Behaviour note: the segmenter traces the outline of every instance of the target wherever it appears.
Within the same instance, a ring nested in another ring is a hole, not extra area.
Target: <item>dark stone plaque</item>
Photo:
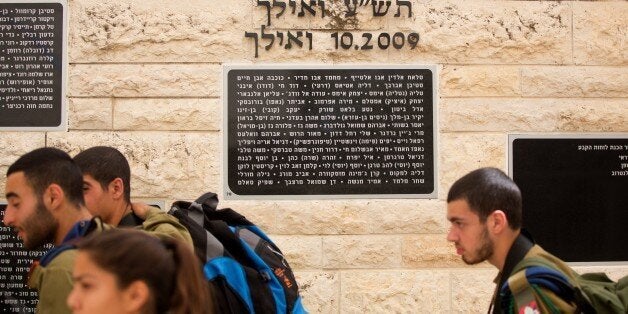
[[[521,189],[523,200],[523,224],[532,234],[540,245],[550,252],[569,262],[593,262],[628,261],[628,251],[626,247],[628,236],[626,225],[628,216],[628,137],[614,137],[573,135],[578,137],[563,137],[517,136],[512,135],[511,140],[511,176]]]
[[[273,196],[277,198],[301,198],[318,196],[333,197],[436,197],[435,136],[436,89],[434,68],[304,68],[239,68],[227,67],[224,72],[226,108],[225,113],[225,175],[226,197],[232,198]]]
[[[0,5],[0,129],[64,129],[65,116],[63,103],[64,99],[65,42],[64,37],[64,26],[65,8],[62,3],[44,2],[7,3],[3,1]]]
[[[0,204],[0,310],[3,313],[35,313],[38,300],[38,295],[36,290],[27,288],[27,279],[29,270],[34,260],[38,259],[51,247],[49,246],[41,250],[29,251],[24,249],[22,243],[11,229],[3,224],[1,220],[4,216],[6,204]]]

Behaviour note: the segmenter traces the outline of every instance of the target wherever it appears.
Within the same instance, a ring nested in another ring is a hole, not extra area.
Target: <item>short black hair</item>
[[[130,167],[128,162],[124,155],[116,148],[105,146],[96,146],[87,149],[76,155],[74,159],[84,175],[89,175],[99,182],[102,188],[106,190],[109,184],[116,178],[120,178],[124,185],[124,199],[130,204]]]
[[[489,215],[496,210],[502,210],[506,215],[510,227],[515,230],[520,229],[522,224],[522,199],[520,190],[516,184],[502,170],[495,168],[488,167],[475,170],[458,179],[450,188],[447,199],[447,203],[458,200],[465,200],[473,211],[478,213],[481,222],[485,222]]]
[[[45,189],[53,183],[59,185],[70,202],[77,207],[84,206],[83,191],[82,192],[83,181],[82,173],[79,168],[67,153],[56,148],[48,147],[41,147],[23,155],[8,168],[7,173],[7,177],[12,174],[18,172],[24,172],[24,176],[35,192],[40,198],[43,194]]]

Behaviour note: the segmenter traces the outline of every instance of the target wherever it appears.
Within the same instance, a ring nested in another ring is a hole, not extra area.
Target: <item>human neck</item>
[[[131,204],[123,200],[119,200],[116,204],[111,212],[111,214],[108,219],[104,222],[110,225],[114,226],[118,226],[123,217],[127,214],[131,212],[132,208]]]
[[[500,272],[503,271],[504,266],[509,252],[513,244],[517,238],[520,233],[520,230],[512,230],[508,228],[501,236],[494,240],[494,251],[492,256],[488,259],[489,263],[495,266]]]
[[[54,245],[60,245],[63,241],[66,236],[70,231],[74,225],[78,222],[82,220],[88,220],[92,218],[92,217],[88,210],[83,206],[77,207],[68,205],[60,211],[61,215],[58,219],[59,224],[55,236]]]

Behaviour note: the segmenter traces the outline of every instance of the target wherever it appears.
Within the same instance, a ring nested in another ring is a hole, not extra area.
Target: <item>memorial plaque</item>
[[[0,130],[66,130],[66,115],[64,101],[66,63],[65,58],[66,40],[65,35],[66,3],[48,1],[26,2],[0,1]]]
[[[523,226],[530,230],[536,241],[548,251],[569,262],[607,262],[628,261],[628,251],[626,247],[628,236],[626,225],[628,217],[628,135],[594,135],[578,134],[576,135],[545,136],[535,135],[511,135],[509,139],[510,145],[509,169],[513,179],[521,189],[523,200]]]
[[[225,133],[224,180],[226,198],[436,198],[436,102],[437,76],[435,67],[378,67],[354,68],[337,66],[329,67],[247,67],[226,66],[224,72]]]
[[[0,222],[0,310],[4,313],[35,313],[38,300],[38,295],[36,290],[27,288],[27,278],[29,270],[34,260],[38,259],[52,246],[48,245],[45,249],[29,251],[24,248],[22,243],[11,229]],[[0,204],[0,219],[4,218],[6,204]]]

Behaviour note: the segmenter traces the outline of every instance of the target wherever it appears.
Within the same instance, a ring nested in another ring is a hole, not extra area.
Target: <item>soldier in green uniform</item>
[[[52,313],[56,314],[71,313],[65,301],[72,288],[72,267],[76,253],[76,249],[62,249],[66,243],[84,235],[88,228],[91,216],[84,205],[82,190],[82,175],[79,169],[68,154],[55,148],[40,148],[23,155],[8,168],[5,193],[7,205],[3,220],[4,224],[13,228],[27,249],[34,249],[50,242],[56,246],[47,252],[41,259],[33,264],[29,275],[28,286],[38,290],[39,300],[36,313]]]
[[[446,240],[454,243],[457,252],[465,263],[470,265],[487,261],[500,271],[495,279],[496,289],[488,312],[501,313],[511,309],[503,309],[500,290],[509,277],[514,276],[513,269],[525,258],[533,256],[551,256],[542,250],[522,228],[522,200],[519,188],[505,173],[495,168],[482,168],[471,172],[456,181],[450,188],[447,199],[447,218],[452,224]],[[528,301],[517,305],[519,313],[549,312],[549,308],[556,309],[562,313],[571,313],[577,309],[572,299],[567,301],[542,285],[533,287],[525,282],[517,287],[517,293],[529,296]]]
[[[176,218],[157,208],[139,203],[131,203],[130,196],[131,192],[130,181],[130,168],[127,160],[123,154],[113,147],[97,146],[86,149],[75,156],[74,160],[80,168],[83,174],[83,191],[87,209],[95,216],[99,216],[107,224],[120,227],[132,227],[143,230],[155,235],[169,237],[181,240],[192,245],[192,241],[188,231]]]

